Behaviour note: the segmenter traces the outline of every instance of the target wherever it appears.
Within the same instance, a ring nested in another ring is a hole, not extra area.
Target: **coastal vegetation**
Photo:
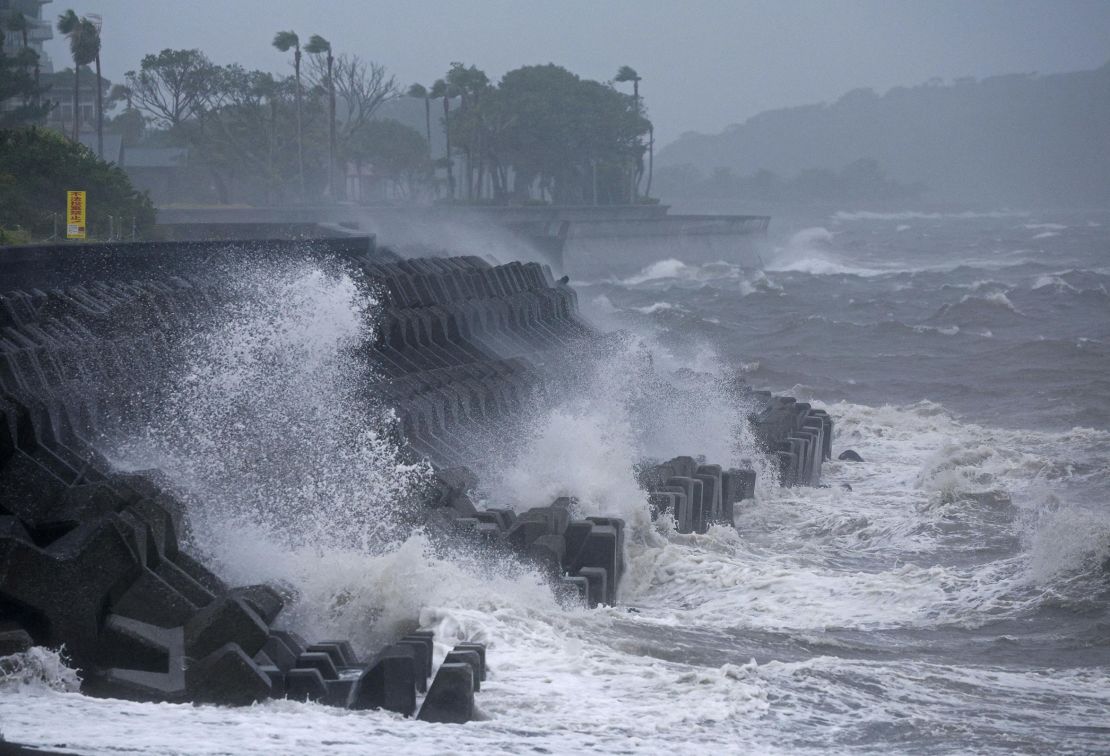
[[[66,191],[83,189],[89,197],[87,223],[90,235],[97,238],[143,236],[154,226],[155,212],[149,197],[135,189],[122,169],[98,158],[90,149],[54,131],[37,127],[0,130],[0,234],[4,243],[65,236],[66,214]]]

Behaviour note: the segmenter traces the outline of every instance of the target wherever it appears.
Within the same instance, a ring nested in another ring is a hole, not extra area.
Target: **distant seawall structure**
[[[564,352],[605,338],[578,316],[576,293],[537,262],[494,264],[475,256],[405,259],[366,236],[304,241],[187,242],[0,248],[0,642],[0,657],[36,645],[65,648],[88,693],[145,700],[245,704],[271,697],[311,700],[354,709],[382,708],[432,721],[467,722],[487,669],[484,646],[416,630],[362,656],[344,639],[307,640],[281,627],[281,609],[292,597],[275,585],[231,586],[198,559],[188,536],[188,513],[177,492],[157,470],[130,474],[113,468],[97,446],[106,420],[151,411],[143,394],[176,370],[174,343],[210,313],[222,297],[230,264],[294,258],[340,265],[378,297],[382,312],[368,354],[367,389],[396,409],[409,456],[432,465],[431,481],[421,496],[422,525],[444,538],[528,560],[546,572],[562,600],[592,605],[616,603],[624,566],[625,523],[618,517],[580,517],[571,498],[523,511],[479,508],[472,497],[477,481],[468,467],[482,439],[534,401],[536,386],[558,377],[544,366]],[[672,517],[679,532],[704,532],[713,523],[731,523],[735,506],[753,496],[756,473],[686,456],[643,468],[639,477],[656,518]],[[816,485],[831,448],[832,422],[825,413],[791,399],[750,391],[752,426],[785,485]]]
[[[580,281],[610,275],[629,275],[656,261],[674,257],[696,263],[724,261],[748,267],[761,266],[755,243],[766,234],[770,217],[750,215],[674,215],[666,205],[562,206],[537,205],[498,207],[436,205],[424,207],[335,204],[281,208],[199,207],[161,207],[157,223],[171,239],[315,237],[345,233],[373,233],[400,249],[411,248],[426,253],[437,248],[448,249],[461,236],[467,239],[470,251],[478,252],[483,246],[503,258],[520,256],[522,240],[532,251],[533,257]]]

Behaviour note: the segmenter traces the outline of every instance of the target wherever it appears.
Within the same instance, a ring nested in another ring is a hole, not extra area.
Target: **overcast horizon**
[[[631,65],[642,76],[641,90],[662,146],[688,131],[715,133],[765,110],[834,100],[857,86],[879,91],[941,79],[1035,72],[1046,74],[1095,68],[1110,60],[1110,2],[1025,0],[968,2],[943,0],[926,4],[899,0],[851,2],[695,0],[691,3],[565,0],[543,3],[530,0],[484,0],[467,4],[422,0],[397,7],[357,0],[236,0],[193,0],[186,12],[168,13],[168,3],[145,0],[57,0],[43,10],[52,19],[70,6],[80,14],[99,13],[104,17],[103,75],[116,82],[145,55],[166,48],[200,48],[217,63],[237,63],[274,72],[288,71],[288,58],[269,45],[276,30],[293,29],[305,39],[315,33],[330,39],[335,49],[384,64],[403,87],[440,78],[453,60],[476,65],[495,79],[521,65],[554,62],[586,78],[609,80],[621,65]],[[57,37],[47,47],[58,69],[69,60],[64,40]]]

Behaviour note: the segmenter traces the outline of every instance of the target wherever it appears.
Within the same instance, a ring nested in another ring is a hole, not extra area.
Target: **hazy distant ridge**
[[[859,158],[874,157],[892,179],[905,183],[924,182],[935,198],[974,201],[1093,203],[1110,201],[1110,62],[1097,70],[1044,76],[1020,74],[994,77],[979,81],[965,79],[948,86],[932,83],[911,88],[897,87],[880,96],[870,89],[853,90],[834,103],[767,111],[716,135],[687,133],[658,153],[658,165],[692,164],[707,174],[722,166],[744,176],[764,168],[786,176],[811,168],[837,169]]]

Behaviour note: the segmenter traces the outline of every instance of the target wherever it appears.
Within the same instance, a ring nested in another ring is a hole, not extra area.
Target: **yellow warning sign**
[[[86,191],[67,191],[67,238],[74,239],[86,239]]]

